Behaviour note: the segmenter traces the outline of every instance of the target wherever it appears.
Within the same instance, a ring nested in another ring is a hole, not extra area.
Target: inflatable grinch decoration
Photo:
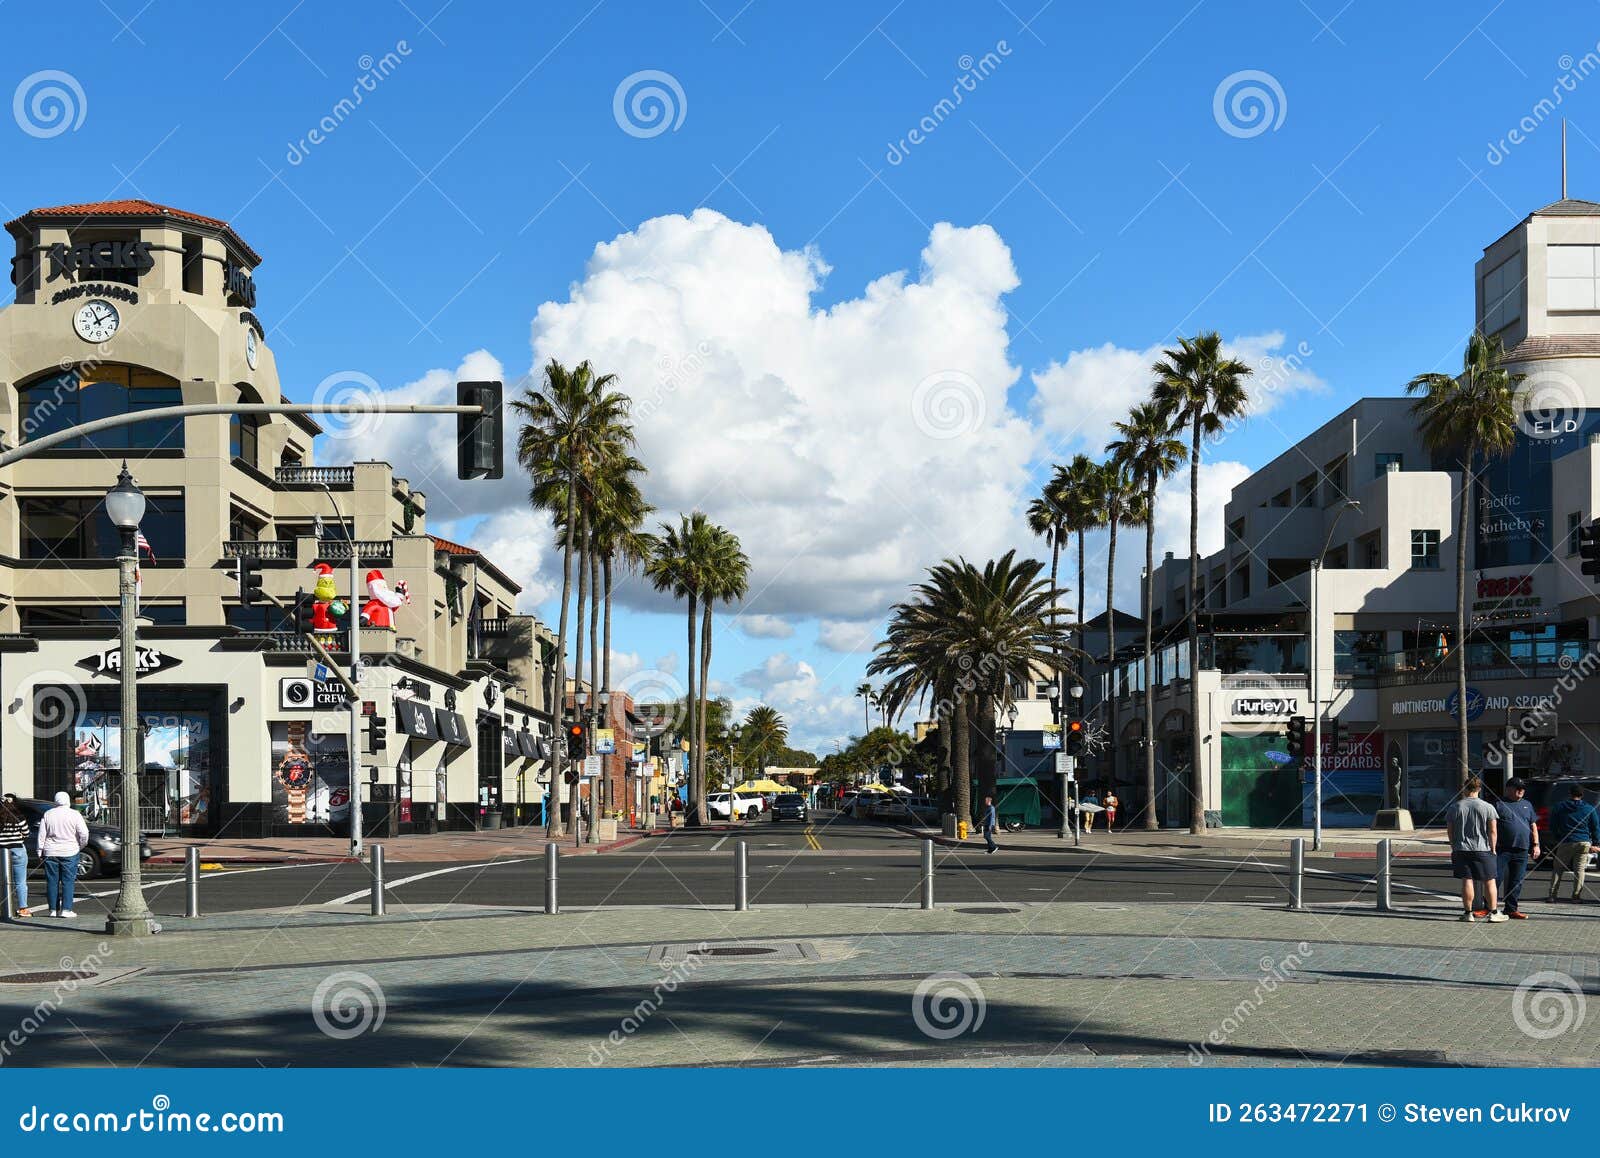
[[[335,619],[344,617],[348,611],[346,604],[337,597],[336,585],[330,564],[319,562],[313,566],[318,576],[312,592],[314,601],[312,610],[311,627],[315,633],[330,633],[339,629]]]

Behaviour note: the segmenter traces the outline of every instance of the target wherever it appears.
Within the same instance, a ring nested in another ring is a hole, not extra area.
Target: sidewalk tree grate
[[[0,975],[0,984],[51,984],[72,981],[82,981],[95,979],[100,975],[94,971],[64,970],[44,970]]]
[[[677,966],[688,962],[703,963],[758,958],[764,962],[813,963],[821,960],[820,955],[814,946],[806,942],[767,940],[713,944],[706,943],[657,945],[651,949],[647,960],[665,966]]]
[[[1006,915],[1020,913],[1020,908],[999,906],[977,906],[975,907],[958,907],[954,911],[961,914],[974,915]]]

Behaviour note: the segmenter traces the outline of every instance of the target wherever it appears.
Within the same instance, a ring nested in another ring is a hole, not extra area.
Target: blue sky
[[[14,96],[0,211],[135,195],[228,219],[263,255],[259,305],[288,395],[305,399],[339,375],[416,397],[439,395],[463,367],[521,379],[538,359],[589,352],[650,407],[652,494],[666,513],[701,504],[753,547],[757,586],[748,610],[721,627],[713,675],[741,704],[766,697],[790,715],[799,738],[825,746],[861,719],[851,695],[884,605],[933,557],[1021,546],[1016,513],[1054,456],[1103,445],[1106,420],[1140,398],[1144,354],[1181,334],[1214,328],[1263,365],[1300,350],[1268,410],[1216,449],[1215,493],[1359,395],[1394,393],[1415,372],[1454,366],[1472,317],[1471,266],[1483,246],[1558,193],[1560,124],[1535,106],[1556,91],[1570,121],[1571,194],[1600,196],[1600,80],[1591,78],[1600,12],[1477,3],[1205,2],[1108,7],[991,0],[956,3],[449,3],[190,5],[167,0],[108,0],[88,8],[3,7],[14,52],[5,79]],[[387,456],[434,495],[434,530],[488,543],[548,617],[549,535],[517,514],[517,485],[473,491],[444,477],[419,427],[321,448],[325,458]],[[646,681],[681,678],[682,622],[646,592],[627,590],[615,641],[621,667]],[[669,125],[629,110],[628,96],[653,85],[667,96]],[[68,125],[29,103],[52,84],[69,94]],[[1162,542],[1186,535],[1173,510]]]

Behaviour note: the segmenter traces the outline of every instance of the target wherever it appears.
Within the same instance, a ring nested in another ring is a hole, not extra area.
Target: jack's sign
[[[182,661],[154,648],[136,647],[135,678],[177,667]],[[119,647],[112,647],[78,661],[76,665],[96,675],[118,676],[121,671],[121,652]]]

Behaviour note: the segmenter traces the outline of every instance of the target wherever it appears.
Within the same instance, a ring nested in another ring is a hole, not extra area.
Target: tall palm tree
[[[1456,637],[1458,753],[1458,777],[1463,784],[1469,776],[1467,693],[1467,598],[1466,589],[1467,544],[1474,464],[1480,455],[1490,458],[1508,455],[1515,445],[1518,415],[1516,397],[1524,375],[1508,372],[1503,365],[1504,350],[1500,339],[1473,332],[1467,344],[1459,377],[1438,373],[1416,375],[1407,385],[1407,393],[1421,395],[1411,408],[1425,442],[1433,451],[1452,456],[1461,472],[1456,540]]]
[[[1170,414],[1153,401],[1137,404],[1126,421],[1113,423],[1120,437],[1107,445],[1107,450],[1124,465],[1141,491],[1145,510],[1145,564],[1142,588],[1145,691],[1143,729],[1145,758],[1143,826],[1153,831],[1159,824],[1155,803],[1157,798],[1155,730],[1153,712],[1155,680],[1153,648],[1154,599],[1153,579],[1155,526],[1153,516],[1159,482],[1173,473],[1189,453],[1183,442],[1174,436]]]
[[[689,800],[685,818],[686,825],[697,826],[705,822],[705,784],[701,778],[703,766],[696,758],[699,741],[697,722],[700,716],[700,701],[696,693],[698,669],[696,661],[699,602],[706,584],[702,568],[713,526],[704,513],[697,511],[680,516],[678,527],[663,523],[654,554],[645,564],[645,574],[657,590],[667,591],[687,603],[687,680],[683,732],[690,745],[688,776]]]
[[[704,578],[702,593],[702,634],[700,654],[700,683],[701,711],[698,718],[699,754],[702,764],[701,782],[704,783],[704,763],[706,747],[706,707],[713,638],[713,607],[719,600],[725,604],[742,599],[748,590],[749,562],[736,535],[720,526],[713,526],[707,539],[705,552],[700,561],[700,570]]]
[[[787,746],[788,735],[786,722],[777,710],[764,704],[751,708],[745,717],[742,733],[744,760],[746,764],[753,764],[757,770],[757,778],[764,778],[766,768]]]
[[[1109,741],[1107,748],[1107,780],[1114,786],[1117,782],[1117,760],[1120,744],[1117,649],[1114,591],[1115,567],[1118,532],[1119,525],[1142,525],[1142,519],[1136,519],[1135,507],[1142,504],[1142,493],[1124,463],[1114,457],[1103,465],[1100,474],[1102,484],[1100,509],[1109,532],[1106,577],[1106,609],[1107,661],[1111,676],[1111,693],[1107,702]]]
[[[1170,413],[1175,431],[1188,427],[1191,435],[1190,462],[1190,537],[1186,612],[1189,618],[1190,715],[1191,742],[1191,832],[1203,833],[1205,805],[1199,678],[1199,620],[1202,598],[1198,551],[1198,501],[1202,438],[1220,431],[1226,421],[1242,415],[1248,403],[1244,380],[1253,372],[1247,364],[1222,354],[1220,335],[1215,331],[1181,339],[1178,348],[1164,350],[1162,359],[1154,364],[1153,401]]]
[[[864,681],[856,686],[853,694],[863,700],[864,726],[864,733],[871,731],[870,720],[870,707],[875,693],[872,683]]]
[[[1087,533],[1102,526],[1100,466],[1086,454],[1075,454],[1064,468],[1059,468],[1052,480],[1054,496],[1063,508],[1063,530],[1076,536],[1078,591],[1076,618],[1078,636],[1076,645],[1082,650],[1085,619],[1086,568],[1085,543]]]
[[[531,478],[530,504],[560,517],[563,525],[563,578],[553,682],[549,695],[549,708],[558,720],[564,710],[568,632],[578,496],[586,479],[616,446],[632,446],[633,436],[627,421],[630,398],[614,389],[615,375],[597,375],[587,360],[570,370],[553,359],[546,365],[540,389],[526,388],[521,398],[512,399],[512,410],[522,419],[517,442],[518,461]],[[562,833],[559,807],[547,807],[547,834],[554,838]],[[551,805],[557,801],[559,778],[552,770]]]

